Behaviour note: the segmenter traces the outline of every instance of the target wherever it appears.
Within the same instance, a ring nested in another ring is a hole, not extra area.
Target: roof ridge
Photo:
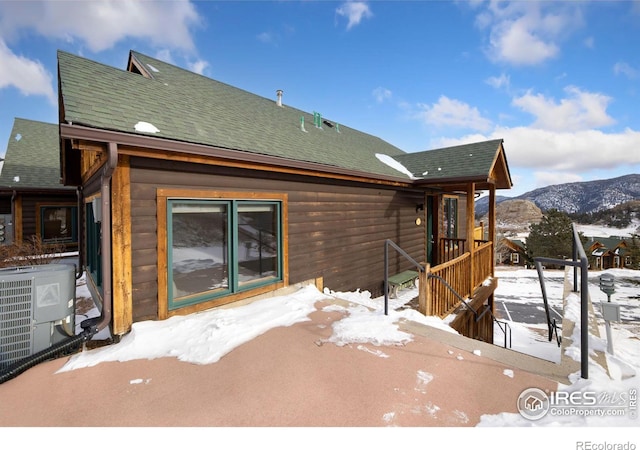
[[[252,92],[248,90],[231,84],[190,70],[175,64],[167,62],[132,49],[129,54],[135,58],[143,65],[147,64],[136,56],[152,60],[169,67],[173,69],[177,69],[191,76],[196,76],[208,81],[213,82],[225,87],[271,103],[275,103],[274,99]],[[389,145],[391,145],[403,153],[407,152],[379,137],[350,126],[331,118],[322,116],[323,120],[339,124],[341,129],[348,129],[352,131],[364,134],[377,139]],[[282,105],[288,109],[299,114],[303,114],[309,117],[313,117],[314,112],[304,110],[289,104]],[[156,81],[160,81],[153,76],[155,72],[149,74]]]

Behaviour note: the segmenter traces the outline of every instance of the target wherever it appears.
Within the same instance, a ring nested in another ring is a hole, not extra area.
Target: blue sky
[[[0,0],[0,156],[4,153],[15,117],[56,123],[58,118],[56,52],[59,48],[124,70],[131,48],[273,100],[277,89],[284,90],[283,103],[303,110],[321,112],[324,117],[378,136],[408,152],[502,137],[515,187],[499,193],[511,196],[551,184],[609,178],[640,171],[640,0],[618,1],[499,2],[479,1],[164,1],[12,1]]]

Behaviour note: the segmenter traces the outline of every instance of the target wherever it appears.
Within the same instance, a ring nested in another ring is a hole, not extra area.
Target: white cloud
[[[494,28],[491,34],[490,43],[493,57],[496,59],[509,62],[520,65],[534,65],[551,58],[555,57],[559,52],[559,48],[552,42],[546,42],[534,32],[528,28],[526,21],[520,19],[513,22],[504,22]]]
[[[206,61],[202,60],[198,60],[192,63],[188,63],[189,70],[198,74],[202,75],[207,68],[209,67],[209,63]]]
[[[451,139],[445,138],[432,143],[432,147],[442,147],[495,139],[504,139],[505,147],[509,165],[514,167],[552,171],[556,173],[571,173],[577,174],[593,170],[599,171],[640,165],[640,132],[628,129],[618,133],[605,133],[599,130],[581,130],[573,132],[563,132],[522,127],[502,128],[495,128],[490,134],[472,134],[459,138]]]
[[[264,43],[273,43],[274,41],[274,37],[272,33],[267,32],[263,32],[259,34],[258,33],[257,38],[258,40]]]
[[[423,110],[417,114],[428,124],[439,126],[450,126],[481,131],[488,130],[491,126],[491,120],[482,117],[478,109],[458,100],[449,98],[445,96],[441,96],[436,104],[428,105],[420,104],[419,107]]]
[[[535,186],[540,187],[568,183],[579,182],[584,181],[584,178],[578,174],[572,172],[550,171],[534,171],[533,175],[535,180]]]
[[[156,52],[155,58],[170,64],[175,65],[171,52],[169,49],[163,49]]]
[[[336,13],[341,16],[348,18],[347,30],[350,30],[354,26],[359,25],[363,18],[371,18],[373,15],[367,3],[358,1],[351,1],[344,3],[336,9]]]
[[[485,80],[486,83],[493,87],[497,89],[503,88],[503,87],[507,89],[510,87],[510,77],[503,73],[498,77],[492,76]]]
[[[563,36],[582,23],[579,8],[561,4],[533,2],[490,2],[488,7],[477,15],[476,24],[479,28],[489,30],[489,43],[487,53],[491,59],[518,65],[535,65],[556,57],[561,52],[558,42]]]
[[[0,39],[0,89],[8,87],[13,87],[17,89],[24,95],[43,95],[53,104],[57,104],[57,97],[53,88],[53,77],[39,61],[33,60],[14,54],[6,45],[2,39]]]
[[[564,89],[568,96],[558,102],[541,94],[534,94],[530,92],[522,96],[513,99],[512,104],[536,117],[533,127],[547,130],[568,131],[573,131],[606,126],[614,123],[614,119],[607,114],[606,109],[612,98],[599,93],[585,92],[574,86],[570,86]]]
[[[373,90],[372,94],[378,103],[381,103],[392,98],[392,93],[393,92],[388,89],[381,87],[377,87],[377,88]]]
[[[595,39],[592,37],[588,37],[583,41],[585,46],[586,47],[590,49],[596,48],[595,47]]]
[[[127,0],[93,0],[60,2],[42,1],[16,2],[0,2],[0,28],[4,37],[12,37],[24,28],[31,29],[48,38],[55,38],[71,42],[78,40],[89,47],[91,51],[98,52],[112,47],[119,41],[127,37],[149,39],[154,45],[165,46],[187,50],[193,50],[194,46],[190,28],[201,23],[201,19],[194,7],[188,0],[179,0],[168,2],[162,2]]]
[[[635,69],[626,62],[617,62],[613,68],[614,74],[618,75],[622,74],[626,76],[630,79],[635,79],[638,75],[638,70]]]

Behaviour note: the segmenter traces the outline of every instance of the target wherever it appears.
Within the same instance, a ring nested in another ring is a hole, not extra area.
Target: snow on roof
[[[152,133],[158,133],[160,130],[152,124],[147,122],[140,121],[139,120],[134,127],[135,130],[139,132]]]
[[[408,176],[411,180],[420,179],[414,176],[412,172],[408,170],[405,166],[390,156],[384,154],[376,153],[375,155],[378,160],[391,167]]]

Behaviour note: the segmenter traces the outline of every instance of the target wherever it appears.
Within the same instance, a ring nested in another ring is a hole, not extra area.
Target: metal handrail
[[[581,309],[580,321],[581,325],[581,377],[588,380],[588,363],[589,359],[588,338],[588,300],[589,296],[588,291],[588,260],[580,239],[576,226],[572,224],[573,239],[572,246],[572,260],[566,260],[543,257],[535,257],[534,260],[537,269],[545,303],[545,308],[547,308],[546,295],[546,291],[544,287],[544,279],[542,275],[542,263],[558,264],[564,266],[572,266],[574,269],[574,277],[573,292],[577,292],[577,271],[580,267],[580,287]],[[547,310],[547,319],[550,327],[549,315]]]
[[[384,314],[388,315],[389,284],[388,282],[389,274],[388,270],[389,262],[389,246],[393,247],[398,253],[410,262],[421,272],[425,272],[425,267],[416,261],[396,244],[391,239],[385,240],[384,257],[384,264],[385,268],[384,275]],[[427,278],[435,278],[440,280],[465,306],[468,309],[474,314],[476,323],[488,310],[493,320],[498,323],[501,330],[505,336],[505,348],[507,348],[507,329],[509,332],[509,348],[511,345],[511,329],[508,324],[497,319],[493,313],[489,308],[480,315],[479,316],[477,311],[470,306],[466,301],[445,279],[438,275],[432,274],[427,274]],[[500,325],[501,323],[505,325],[504,329]]]
[[[556,335],[556,340],[559,347],[561,344],[561,338],[558,334],[558,328],[556,324],[555,317],[552,322],[550,315],[549,306],[547,298],[546,287],[544,281],[544,277],[542,271],[542,266],[543,258],[534,258],[534,262],[538,274],[544,305],[545,312],[547,321],[548,331],[548,341],[551,342],[553,338],[554,330]],[[558,260],[563,262],[565,260]]]
[[[496,322],[503,333],[504,335],[504,348],[511,348],[512,344],[512,331],[510,325],[505,321],[501,321],[494,317],[493,318],[495,322]],[[508,332],[508,339],[509,343],[507,347],[507,330]],[[502,327],[501,324],[505,324],[505,328]]]
[[[475,318],[475,322],[478,322],[488,311],[491,316],[493,321],[497,323],[504,335],[504,340],[505,342],[504,347],[507,348],[507,330],[509,333],[509,349],[511,346],[511,328],[508,323],[498,320],[493,313],[489,307],[488,307],[480,314],[467,303],[457,291],[445,280],[441,276],[432,274],[428,274],[427,277],[430,278],[435,278],[439,280],[462,302],[465,306],[468,309],[474,314]],[[500,324],[505,324],[504,330]]]
[[[466,308],[473,312],[475,318],[476,323],[481,317],[478,316],[478,312],[470,306],[462,296],[441,276],[433,274],[427,274],[428,278],[434,278],[440,280],[458,299],[464,304]]]

